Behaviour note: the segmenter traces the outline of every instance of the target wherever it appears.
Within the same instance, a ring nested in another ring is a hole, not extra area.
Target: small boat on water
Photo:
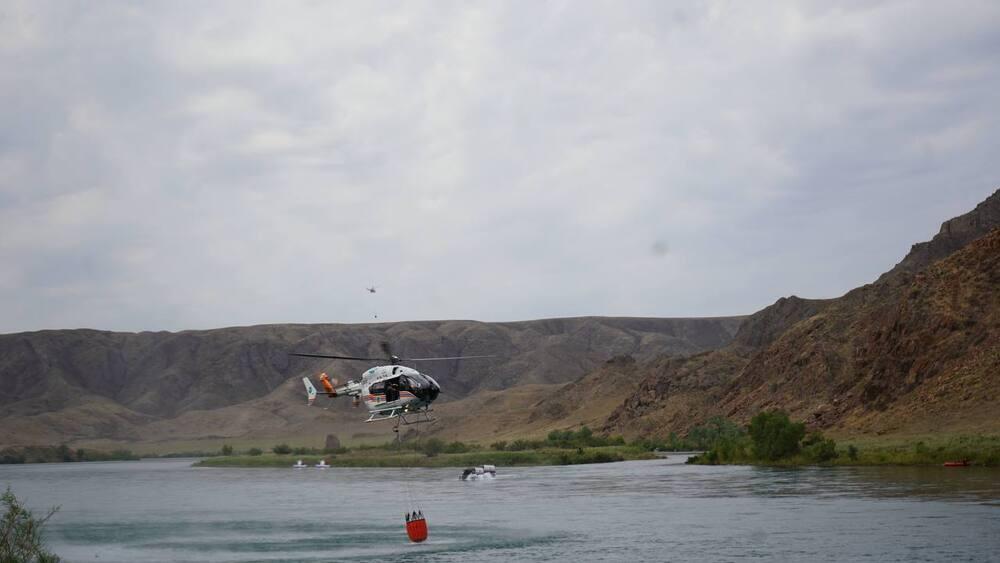
[[[948,461],[944,462],[943,467],[966,467],[970,465],[969,460],[961,460],[957,461]]]
[[[493,465],[484,465],[471,468],[466,468],[463,473],[460,479],[465,481],[472,480],[494,479],[496,475],[496,467]]]
[[[304,464],[301,459],[291,466],[294,468],[305,468],[309,466],[305,464]]]
[[[326,463],[324,458],[324,460],[319,461],[319,463],[315,465],[316,468],[325,469],[330,467],[330,465]]]

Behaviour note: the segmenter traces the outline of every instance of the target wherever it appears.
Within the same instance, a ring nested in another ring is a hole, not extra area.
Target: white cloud
[[[1,331],[80,325],[119,329],[176,329],[278,321],[346,321],[455,317],[497,320],[580,314],[688,316],[749,313],[785,294],[830,297],[874,278],[945,219],[966,210],[996,187],[998,114],[993,99],[1000,76],[1000,10],[989,1],[954,4],[860,3],[539,4],[529,2],[496,4],[179,4],[90,6],[80,10],[61,4],[14,4],[0,26],[0,131],[0,260],[10,265],[0,279]],[[374,296],[362,290],[373,282],[383,288]],[[668,253],[650,251],[662,241]]]

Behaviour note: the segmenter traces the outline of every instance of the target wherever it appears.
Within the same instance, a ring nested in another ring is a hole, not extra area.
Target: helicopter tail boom
[[[325,373],[321,373],[319,377],[320,383],[324,390],[319,392],[309,377],[303,377],[302,380],[305,386],[307,397],[307,405],[311,406],[315,401],[316,397],[321,394],[331,398],[346,395],[357,397],[360,393],[360,386],[357,382],[350,381],[343,385],[336,385],[339,383],[335,378],[331,378]]]

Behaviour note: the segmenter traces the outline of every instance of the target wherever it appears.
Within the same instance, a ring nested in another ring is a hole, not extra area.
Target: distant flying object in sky
[[[370,293],[376,293],[376,286],[372,285],[374,286],[368,287],[365,289]]]

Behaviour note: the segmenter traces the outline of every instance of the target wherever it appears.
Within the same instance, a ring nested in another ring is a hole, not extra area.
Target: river
[[[220,469],[191,467],[192,460],[147,460],[136,462],[82,463],[0,466],[0,482],[38,513],[55,504],[61,507],[46,527],[47,546],[66,561],[108,562],[297,561],[702,561],[1000,561],[1000,471],[980,468],[757,468],[741,466],[687,466],[676,456],[667,459],[564,467],[499,468],[496,480],[460,482],[461,469]],[[404,532],[404,512],[416,505],[426,514],[430,535],[424,544],[410,544]]]

